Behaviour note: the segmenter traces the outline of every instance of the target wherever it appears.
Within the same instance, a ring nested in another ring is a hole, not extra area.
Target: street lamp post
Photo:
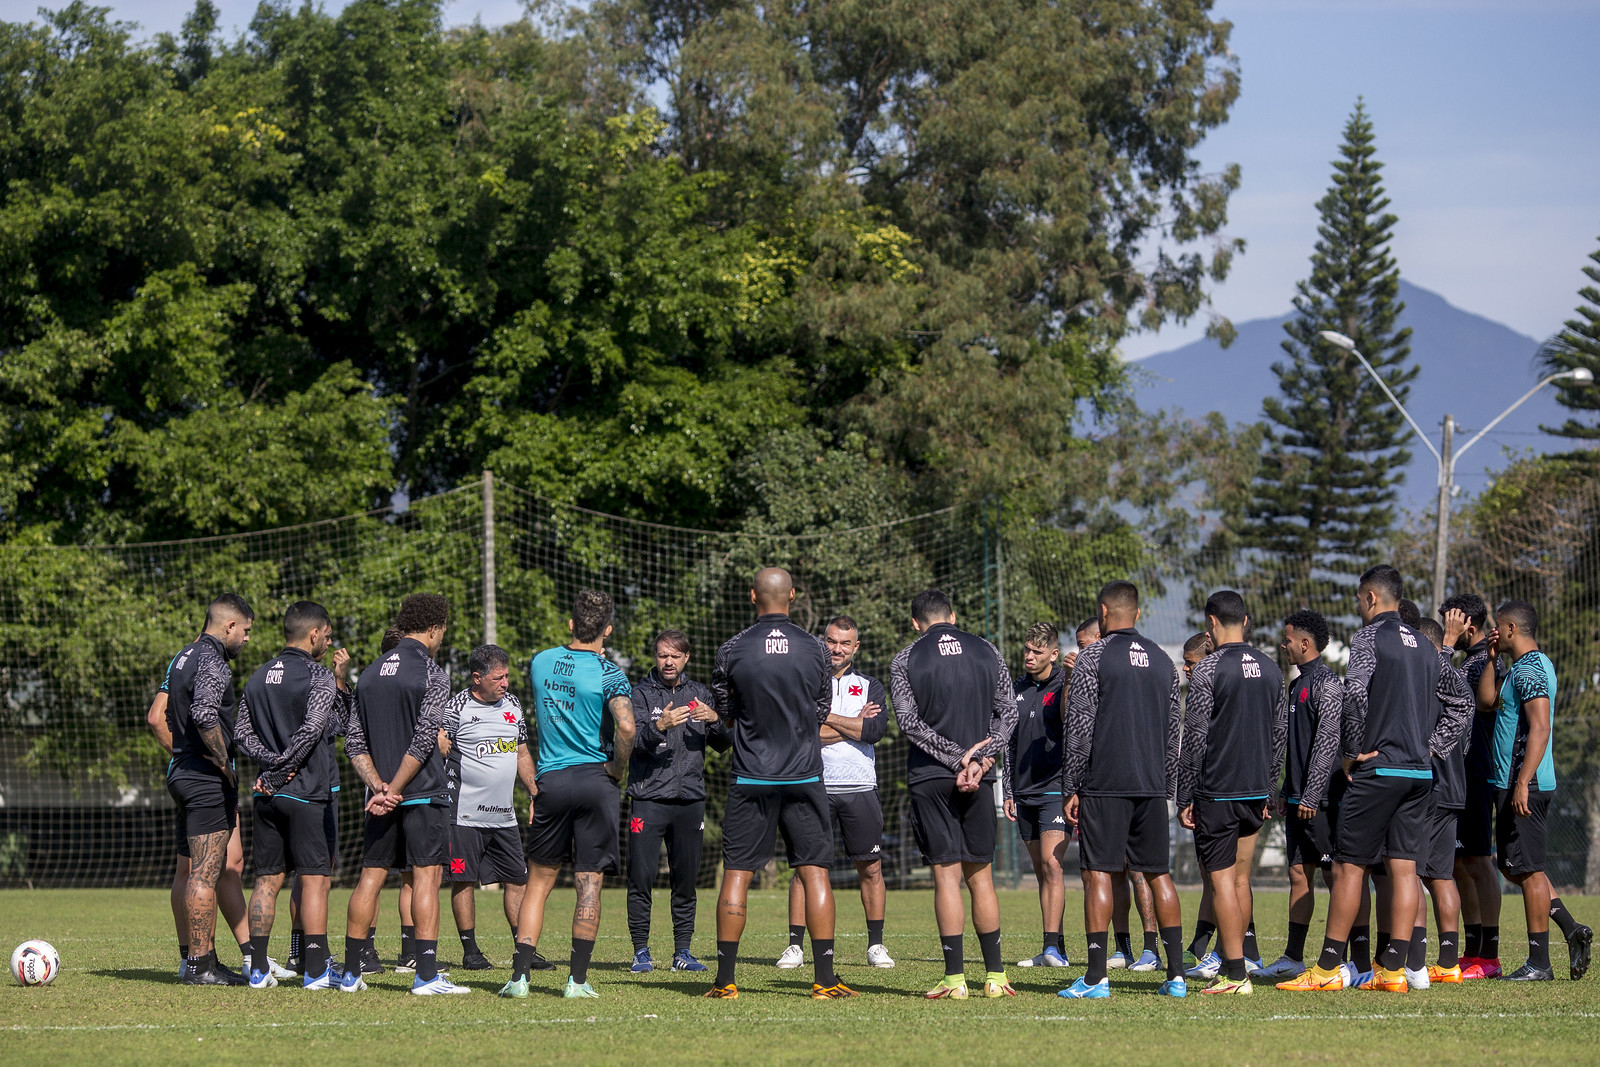
[[[1560,380],[1570,379],[1579,383],[1593,383],[1593,373],[1584,367],[1547,376],[1481,429],[1458,450],[1453,449],[1454,418],[1447,414],[1443,419],[1442,451],[1435,448],[1427,436],[1348,336],[1331,330],[1323,330],[1318,333],[1323,340],[1355,356],[1438,462],[1438,506],[1433,581],[1433,606],[1436,611],[1444,599],[1448,554],[1450,503],[1454,488],[1454,469],[1459,457],[1514,411],[1547,385]]]

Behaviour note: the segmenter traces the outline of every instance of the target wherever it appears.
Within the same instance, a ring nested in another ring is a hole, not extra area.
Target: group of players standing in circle
[[[517,949],[502,996],[528,997],[531,972],[555,969],[539,952],[546,899],[566,863],[577,887],[566,998],[598,997],[587,975],[599,928],[603,876],[620,868],[621,785],[629,796],[628,920],[635,972],[650,972],[651,890],[664,844],[670,865],[674,971],[707,971],[691,952],[706,805],[705,751],[731,751],[711,999],[737,999],[736,968],[751,880],[773,860],[780,831],[791,868],[790,941],[777,966],[800,967],[810,931],[815,999],[858,996],[835,973],[834,824],[859,875],[871,967],[895,967],[884,943],[883,818],[874,753],[891,713],[908,743],[906,776],[915,841],[930,868],[945,977],[925,997],[966,999],[964,886],[984,965],[983,996],[1010,997],[992,869],[997,844],[996,781],[1038,875],[1045,945],[1024,967],[1065,967],[1063,857],[1074,830],[1083,880],[1087,969],[1061,997],[1107,998],[1109,968],[1166,969],[1159,995],[1186,997],[1190,978],[1207,978],[1204,994],[1250,994],[1254,977],[1290,990],[1412,989],[1498,974],[1498,881],[1481,878],[1492,818],[1500,870],[1521,888],[1528,914],[1529,962],[1504,978],[1549,980],[1549,921],[1565,933],[1573,979],[1587,970],[1591,932],[1568,916],[1544,874],[1544,818],[1555,783],[1549,735],[1556,674],[1537,646],[1537,613],[1523,601],[1503,604],[1490,631],[1481,599],[1458,596],[1441,609],[1444,625],[1416,618],[1392,566],[1362,575],[1348,672],[1342,681],[1323,661],[1329,627],[1314,611],[1285,619],[1283,646],[1298,673],[1288,690],[1274,660],[1248,641],[1252,626],[1240,594],[1223,589],[1206,602],[1207,630],[1185,644],[1186,701],[1177,665],[1139,629],[1138,588],[1112,581],[1063,662],[1055,626],[1029,628],[1020,680],[989,641],[959,628],[948,596],[928,589],[910,602],[915,639],[893,658],[889,689],[855,668],[859,629],[846,615],[829,620],[820,639],[789,619],[794,583],[779,567],[759,571],[749,592],[757,620],[718,648],[708,687],[688,678],[689,638],[679,630],[657,635],[651,672],[635,686],[605,654],[614,605],[603,592],[576,596],[569,644],[540,652],[529,667],[537,758],[521,704],[509,692],[510,654],[491,644],[472,650],[469,687],[455,694],[436,658],[449,623],[449,602],[431,593],[406,597],[376,659],[349,689],[344,650],[333,651],[329,613],[307,601],[286,610],[283,650],[253,674],[236,702],[229,661],[249,639],[254,616],[244,599],[227,593],[210,604],[203,634],[174,657],[148,720],[172,755],[167,784],[178,805],[181,847],[173,900],[185,983],[266,987],[301,974],[304,988],[361,992],[378,964],[372,938],[379,894],[391,870],[404,870],[413,927],[401,956],[417,995],[470,993],[438,969],[439,889],[448,882],[468,969],[489,969],[473,937],[472,886],[500,882]],[[1285,816],[1292,894],[1287,952],[1266,966],[1254,944],[1250,876],[1260,828],[1274,813]],[[337,845],[338,735],[366,793],[362,872],[349,902],[342,968],[330,949],[327,900]],[[1206,890],[1187,960],[1171,858],[1169,801],[1193,836]],[[253,760],[254,891],[243,915],[234,754]],[[278,897],[293,871],[294,942],[285,968],[267,954]],[[1330,887],[1326,938],[1312,967],[1303,961],[1316,870]],[[241,946],[243,974],[220,965],[213,944],[219,903]],[[1427,967],[1423,881],[1435,901],[1440,960]],[[1137,899],[1147,938],[1136,960],[1126,928],[1129,899]],[[513,804],[518,781],[533,796],[525,845]],[[1368,944],[1369,878],[1378,884],[1378,945]],[[1468,652],[1462,674],[1449,649]]]

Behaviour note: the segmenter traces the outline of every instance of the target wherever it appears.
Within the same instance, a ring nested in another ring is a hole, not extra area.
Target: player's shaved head
[[[1391,565],[1380,564],[1370,568],[1362,574],[1359,582],[1358,591],[1363,594],[1371,592],[1376,598],[1378,605],[1384,609],[1398,611],[1399,603],[1403,595],[1403,582],[1399,571]]]
[[[1105,627],[1113,630],[1134,626],[1139,610],[1139,598],[1137,586],[1131,582],[1117,579],[1103,586],[1098,595],[1098,601]]]
[[[766,567],[757,573],[752,584],[751,595],[758,612],[762,614],[779,613],[787,614],[794,594],[793,578],[785,569],[778,567]]]
[[[254,611],[243,597],[237,594],[229,592],[218,596],[208,605],[204,626],[206,630],[231,620],[254,621]]]

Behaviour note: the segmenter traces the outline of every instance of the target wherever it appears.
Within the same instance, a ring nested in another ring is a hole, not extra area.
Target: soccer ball
[[[30,940],[19,945],[12,954],[10,962],[11,972],[18,982],[25,986],[39,986],[48,984],[54,980],[60,969],[60,956],[53,946],[43,940]]]

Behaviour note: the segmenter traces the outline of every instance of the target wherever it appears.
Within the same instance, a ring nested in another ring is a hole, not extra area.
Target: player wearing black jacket
[[[994,997],[1016,995],[1006,977],[1000,941],[1000,917],[991,871],[996,841],[993,793],[994,768],[1015,730],[1017,706],[1009,672],[998,650],[986,640],[957,628],[950,599],[937,590],[927,590],[912,599],[912,623],[919,636],[893,659],[891,670],[891,697],[900,729],[910,743],[907,774],[916,842],[934,871],[936,916],[945,964],[945,979],[926,995],[930,999],[965,998],[962,885],[966,883],[986,969],[985,996]]]
[[[701,859],[706,799],[704,768],[707,749],[727,751],[732,741],[718,717],[710,689],[684,674],[692,652],[687,634],[673,629],[658,634],[654,646],[655,666],[631,691],[635,722],[635,754],[629,765],[628,886],[628,923],[634,949],[633,972],[644,973],[654,968],[648,948],[653,889],[663,841],[666,845],[671,882],[671,910],[674,940],[673,969],[694,971],[706,969],[691,953],[697,902],[695,886]]]
[[[177,802],[190,860],[185,899],[188,927],[185,984],[222,985],[242,985],[245,979],[217,964],[214,941],[217,903],[217,887],[237,817],[237,779],[233,761],[235,706],[234,684],[229,663],[249,640],[254,612],[238,594],[219,595],[208,607],[202,636],[175,655],[168,668],[166,720],[173,751],[167,774],[168,791]]]
[[[1202,870],[1211,888],[1224,969],[1203,992],[1210,994],[1250,993],[1251,989],[1245,964],[1244,941],[1252,910],[1249,877],[1257,836],[1273,805],[1286,742],[1287,706],[1281,674],[1273,660],[1244,642],[1250,621],[1241,596],[1232,590],[1221,590],[1207,599],[1206,614],[1215,649],[1191,673],[1177,791],[1181,823],[1195,831],[1195,846]]]
[[[294,869],[300,888],[300,917],[307,989],[330,987],[327,909],[332,863],[324,820],[338,776],[330,730],[341,696],[332,673],[319,662],[332,643],[332,625],[325,608],[305,600],[288,607],[283,620],[285,647],[251,676],[239,704],[237,726],[239,749],[260,767],[253,803],[255,883],[250,905],[251,987],[264,988],[277,984],[267,965],[269,941],[279,892],[289,869]]]
[[[788,614],[795,595],[791,575],[776,567],[758,571],[749,596],[759,616],[756,623],[723,644],[716,655],[711,687],[717,712],[732,734],[733,774],[724,819],[723,854],[725,872],[719,896],[717,927],[718,964],[716,981],[707,998],[736,999],[735,969],[750,880],[774,855],[776,833],[781,827],[798,878],[804,879],[808,922],[816,958],[812,998],[827,999],[856,996],[833,972],[835,909],[828,872],[833,858],[819,728],[829,715],[832,699],[831,659],[822,641],[791,621]]]
[[[1140,613],[1137,587],[1127,581],[1113,581],[1098,593],[1101,639],[1078,654],[1067,696],[1066,748],[1061,779],[1064,817],[1078,827],[1089,963],[1086,974],[1060,995],[1076,999],[1100,999],[1108,995],[1107,944],[1113,905],[1112,877],[1126,869],[1144,873],[1150,886],[1166,955],[1168,980],[1159,988],[1162,995],[1186,996],[1182,957],[1182,925],[1178,898],[1170,875],[1167,803],[1175,792],[1183,709],[1178,671],[1162,648],[1135,629]]]
[[[1417,859],[1425,852],[1432,777],[1431,753],[1449,751],[1466,727],[1472,701],[1458,680],[1441,670],[1439,655],[1429,642],[1398,618],[1403,582],[1393,566],[1377,565],[1363,574],[1356,593],[1363,626],[1352,638],[1341,718],[1342,754],[1350,784],[1343,798],[1335,843],[1334,880],[1323,950],[1316,966],[1278,988],[1307,992],[1343,989],[1346,979],[1340,965],[1370,864],[1384,860],[1391,881],[1389,929],[1399,932],[1415,921],[1418,899]],[[1370,986],[1383,991],[1405,992],[1408,987],[1403,968],[1408,940],[1398,936],[1382,947]]]
[[[1434,788],[1430,800],[1428,845],[1424,856],[1419,861],[1419,872],[1432,899],[1438,936],[1438,965],[1427,968],[1429,982],[1458,983],[1462,981],[1460,970],[1460,896],[1454,876],[1459,822],[1467,800],[1465,753],[1472,731],[1464,729],[1460,738],[1445,754],[1433,753]],[[1454,666],[1445,645],[1443,628],[1436,620],[1422,619],[1416,628],[1438,650],[1441,674],[1455,675],[1450,684],[1467,691],[1466,680]],[[1415,972],[1426,966],[1426,901],[1419,899],[1417,922],[1412,931],[1413,940],[1406,969]]]
[[[1017,827],[1035,872],[1042,914],[1043,946],[1040,955],[1020,962],[1019,966],[1067,966],[1063,930],[1065,894],[1062,866],[1069,831],[1063,814],[1060,777],[1063,754],[1063,733],[1068,672],[1060,665],[1060,633],[1052,623],[1039,622],[1030,627],[1024,638],[1024,674],[1014,679],[1018,720],[1002,766],[1005,814]]]
[[[404,635],[393,649],[363,671],[356,693],[356,714],[351,717],[344,750],[368,791],[362,873],[349,901],[344,973],[340,990],[354,992],[367,988],[361,977],[361,952],[374,918],[378,895],[391,867],[412,867],[412,914],[415,932],[416,969],[412,992],[421,995],[470,992],[468,988],[453,985],[437,971],[438,897],[448,845],[449,789],[438,737],[451,695],[448,674],[434,661],[449,623],[449,601],[437,594],[412,594],[403,599],[395,624]]]

